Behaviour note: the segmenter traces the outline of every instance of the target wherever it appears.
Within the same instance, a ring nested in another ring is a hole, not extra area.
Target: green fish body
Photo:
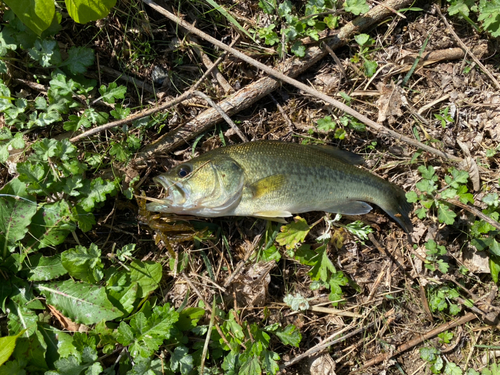
[[[303,145],[276,141],[257,141],[215,149],[178,166],[153,179],[167,190],[167,196],[160,202],[149,203],[146,208],[150,211],[211,217],[230,216],[249,216],[270,219],[288,217],[293,214],[314,211],[322,211],[352,215],[367,214],[372,208],[368,203],[376,204],[390,216],[408,233],[412,231],[412,224],[409,215],[413,206],[407,202],[404,191],[395,185],[353,165],[362,162],[362,158],[357,155],[328,146]]]

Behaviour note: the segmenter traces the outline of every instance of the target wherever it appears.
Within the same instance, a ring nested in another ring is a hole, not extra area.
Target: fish
[[[245,216],[280,221],[295,214],[313,211],[322,211],[350,215],[363,215],[373,210],[371,204],[377,205],[408,233],[412,233],[413,227],[409,216],[414,206],[406,200],[404,189],[357,166],[364,162],[361,156],[334,147],[319,145],[306,145],[281,141],[261,140],[217,148],[176,166],[165,173],[153,178],[154,182],[165,189],[165,196],[147,204],[147,211],[204,217]]]

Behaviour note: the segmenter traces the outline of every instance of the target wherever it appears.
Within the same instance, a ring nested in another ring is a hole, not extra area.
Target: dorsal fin
[[[319,145],[308,145],[307,147],[313,148],[317,150],[328,154],[334,157],[347,164],[360,165],[364,164],[364,160],[363,157],[357,154],[331,146]]]

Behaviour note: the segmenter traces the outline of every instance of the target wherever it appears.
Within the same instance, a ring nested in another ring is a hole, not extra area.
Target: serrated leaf
[[[328,256],[327,247],[324,245],[316,249],[317,257],[317,261],[313,268],[309,272],[309,276],[310,274],[312,280],[321,280],[325,282],[328,282],[330,278],[330,275],[336,273],[336,269],[331,261]]]
[[[452,225],[455,221],[456,213],[450,209],[447,205],[443,204],[440,204],[438,208],[438,220],[442,223],[444,223],[448,225]]]
[[[60,257],[60,253],[53,256],[46,257],[39,254],[35,254],[30,256],[26,262],[26,267],[29,269],[28,278],[29,281],[46,281],[50,280],[55,279],[67,273],[67,270],[63,266]]]
[[[94,63],[94,52],[92,49],[84,47],[74,47],[69,48],[68,54],[68,58],[60,66],[67,66],[71,73],[75,75],[81,74],[85,73],[88,67]],[[114,2],[117,0],[102,0],[98,2],[92,1],[93,5],[99,4],[103,4],[110,1]],[[79,1],[85,2],[85,0],[76,0]],[[66,0],[67,4],[70,0]]]
[[[277,362],[280,358],[278,354],[274,352],[266,350],[264,350],[261,354],[263,366],[266,371],[266,373],[272,374],[276,374],[279,370],[279,366]]]
[[[363,13],[365,13],[369,11],[369,7],[365,0],[346,0],[344,7],[345,11],[349,12],[357,16]]]
[[[6,258],[10,252],[14,250],[16,243],[25,237],[32,218],[35,215],[37,206],[33,197],[26,193],[26,184],[22,183],[17,177],[5,185],[0,191],[0,258]]]
[[[283,302],[289,306],[293,311],[303,311],[309,309],[309,303],[307,299],[298,293],[294,294],[296,295],[288,294],[284,297]]]
[[[300,341],[301,343],[302,336],[300,332],[295,325],[288,325],[285,329],[281,329],[279,330],[275,333],[282,342],[283,344],[287,345],[291,345],[295,347],[299,347]]]
[[[71,18],[75,21],[83,24],[103,18],[107,16],[112,7],[116,5],[116,0],[104,0],[100,1],[84,0],[65,0],[66,7]]]
[[[136,300],[138,300],[138,292],[140,288],[137,283],[132,283],[129,272],[122,270],[115,270],[108,279],[107,286],[108,297],[113,304],[121,309],[128,314],[134,309]]]
[[[103,276],[103,265],[101,261],[101,251],[93,242],[88,248],[81,246],[77,246],[74,248],[64,251],[61,255],[61,261],[65,269],[67,269],[70,275],[75,278],[81,280],[94,284],[101,280]]]
[[[66,200],[62,200],[54,203],[50,203],[41,205],[35,216],[32,218],[32,222],[30,226],[31,239],[26,243],[30,251],[38,250],[44,248],[58,245],[62,243],[70,232],[76,229],[76,225],[72,221],[70,208]]]
[[[288,249],[294,248],[298,243],[303,241],[309,232],[311,228],[304,219],[299,216],[294,217],[294,222],[288,224],[281,227],[281,232],[277,235],[276,240],[280,245],[284,246]]]
[[[104,181],[99,177],[87,184],[81,189],[81,193],[85,196],[80,202],[81,207],[87,212],[91,212],[94,208],[96,203],[101,202],[105,202],[107,194],[112,194],[116,193],[117,187],[115,182],[111,181]]]
[[[262,373],[262,371],[260,365],[260,361],[258,357],[256,356],[252,356],[243,362],[240,369],[238,373],[238,375],[257,375]]]
[[[83,283],[76,283],[72,280],[68,280],[63,282],[58,282],[43,284],[37,286],[41,293],[46,296],[48,304],[54,305],[58,310],[75,322],[88,325],[97,323],[103,320],[108,321],[119,317],[123,315],[107,298],[104,287]]]
[[[55,4],[53,0],[5,0],[5,2],[21,21],[34,32],[39,35],[50,26],[55,15]]]
[[[137,283],[140,287],[140,293],[139,298],[143,298],[147,296],[150,292],[154,291],[158,287],[163,275],[163,270],[161,264],[149,261],[143,262],[135,260],[128,265],[130,272],[131,283]]]
[[[192,355],[189,355],[188,352],[189,351],[187,347],[181,345],[176,347],[172,355],[170,362],[170,366],[173,371],[179,371],[183,375],[187,375],[193,368],[193,359]]]
[[[117,331],[117,341],[123,345],[129,345],[129,351],[133,358],[142,357],[146,358],[150,356],[158,349],[165,339],[170,338],[175,323],[178,319],[178,313],[166,303],[164,306],[155,306],[151,313],[148,317],[141,311],[134,315],[130,321],[130,325],[122,321]]]
[[[330,131],[335,129],[336,125],[335,121],[332,120],[331,116],[326,116],[323,118],[318,120],[317,123],[317,127],[319,131],[326,132]]]

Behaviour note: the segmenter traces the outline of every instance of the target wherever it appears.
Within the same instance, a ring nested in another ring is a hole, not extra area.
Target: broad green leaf
[[[84,47],[71,47],[68,52],[68,58],[60,66],[67,66],[70,72],[75,75],[82,74],[86,72],[88,67],[90,67],[94,62],[94,52],[92,49]],[[102,0],[98,2],[94,1],[93,4],[97,4],[105,2],[110,0]]]
[[[26,262],[25,267],[29,270],[28,277],[28,281],[46,281],[50,280],[55,279],[67,273],[67,270],[62,266],[60,254],[57,254],[53,256],[46,257],[39,254],[35,254],[30,256]]]
[[[252,356],[242,363],[241,367],[238,373],[238,375],[260,375],[262,372],[259,358],[256,356]]]
[[[129,351],[133,358],[142,357],[146,358],[150,356],[158,349],[165,339],[170,338],[174,328],[174,324],[178,319],[178,313],[166,303],[164,306],[155,306],[151,313],[147,315],[141,311],[134,315],[130,321],[130,325],[123,321],[120,324],[117,330],[117,341],[124,346],[129,346]]]
[[[127,314],[131,313],[135,306],[136,301],[138,301],[138,292],[140,288],[137,282],[131,282],[130,273],[129,271],[115,269],[109,278],[106,287],[108,293],[108,297],[113,304],[124,311]]]
[[[0,366],[2,366],[9,358],[14,351],[16,343],[17,338],[22,334],[25,332],[23,330],[16,335],[14,336],[9,336],[1,337],[0,340]]]
[[[500,0],[490,0],[492,1],[480,0],[478,21],[483,21],[483,25],[485,29],[489,31],[493,37],[500,37]]]
[[[309,273],[312,280],[320,280],[325,282],[329,281],[331,274],[337,273],[333,264],[329,258],[326,246],[324,245],[316,249],[318,260],[314,266]]]
[[[116,0],[102,0],[98,1],[86,0],[65,0],[67,10],[71,18],[75,21],[83,24],[103,18],[107,16],[112,7],[116,5]]]
[[[301,336],[300,330],[298,330],[296,326],[292,325],[288,325],[285,329],[281,329],[279,330],[275,333],[282,342],[283,344],[287,345],[291,345],[295,347],[299,347],[300,342],[302,338],[302,334]]]
[[[188,307],[181,311],[180,312],[178,321],[176,325],[181,331],[188,331],[196,327],[198,322],[205,314],[205,310],[201,308],[195,307]]]
[[[31,252],[37,250],[47,247],[53,247],[64,242],[68,234],[76,229],[76,225],[73,223],[70,208],[66,200],[62,200],[54,203],[42,204],[33,219],[30,228],[31,239],[26,243]]]
[[[323,118],[318,120],[317,122],[317,126],[318,130],[323,132],[327,132],[331,130],[334,130],[336,126],[336,122],[332,120],[331,116],[326,116]]]
[[[40,292],[47,297],[47,303],[53,305],[66,316],[77,323],[90,324],[94,324],[103,320],[110,321],[123,315],[107,298],[104,287],[97,286],[85,283],[77,283],[72,280],[43,284],[36,285]]]
[[[95,208],[96,203],[101,202],[105,202],[107,194],[115,194],[117,190],[117,183],[113,181],[104,181],[99,177],[94,179],[88,184],[84,184],[84,186],[81,190],[81,192],[85,197],[80,203],[83,209],[87,212],[91,212]]]
[[[293,222],[290,223],[281,227],[281,232],[277,235],[276,240],[280,245],[284,246],[288,249],[294,248],[298,243],[303,241],[309,232],[311,228],[307,223],[305,219],[301,218],[300,216],[296,216]]]
[[[34,32],[39,35],[50,26],[55,15],[55,4],[53,0],[4,0],[5,2],[21,21]]]
[[[65,269],[67,269],[70,275],[75,278],[81,280],[94,284],[101,280],[103,276],[103,265],[101,261],[101,251],[93,242],[88,248],[81,246],[77,246],[74,248],[64,251],[61,255],[61,260]]]
[[[272,374],[276,374],[278,372],[279,368],[277,361],[280,360],[280,356],[276,353],[271,351],[265,350],[263,350],[262,354],[261,352],[262,362],[263,366],[266,371],[266,373]]]
[[[15,333],[24,332],[24,336],[33,335],[37,328],[38,316],[36,312],[27,308],[24,304],[10,301],[7,305],[9,312],[8,317],[8,321],[9,333]],[[22,298],[17,299],[21,300]]]
[[[138,260],[135,260],[128,265],[128,267],[130,270],[130,277],[132,283],[137,283],[140,287],[140,293],[139,298],[143,298],[153,291],[158,287],[162,277],[163,269],[160,263],[150,262],[152,261],[142,262]]]
[[[26,189],[26,184],[22,183],[18,178],[14,178],[0,190],[0,258],[4,259],[14,250],[16,243],[25,237],[32,218],[35,215],[37,207],[36,202],[33,197],[27,194]]]
[[[170,366],[173,371],[179,371],[182,375],[186,375],[190,373],[193,369],[193,359],[192,355],[188,354],[188,348],[181,345],[176,347],[174,351],[170,360]]]
[[[456,213],[449,208],[446,204],[440,204],[438,210],[438,220],[442,223],[444,223],[448,225],[452,225],[455,221]]]

